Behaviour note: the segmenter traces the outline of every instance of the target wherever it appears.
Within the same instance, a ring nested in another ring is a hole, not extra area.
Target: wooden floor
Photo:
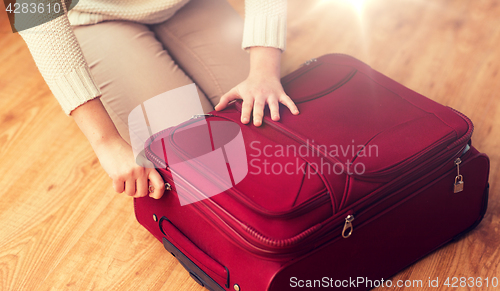
[[[101,167],[90,146],[71,118],[65,116],[38,72],[20,35],[10,33],[5,13],[0,13],[0,290],[152,290],[202,290],[152,236],[135,221],[132,199],[113,192],[110,180]],[[315,1],[289,0],[288,46],[283,58],[282,74],[289,73],[307,59],[334,52],[353,55],[383,73],[414,90],[466,114],[475,124],[473,144],[491,157],[491,187],[489,208],[483,221],[477,228],[458,242],[448,245],[398,274],[393,280],[424,280],[439,278],[441,283],[448,277],[500,277],[500,204],[499,200],[500,154],[500,1],[493,0],[368,0],[358,9],[349,3],[361,4],[362,0],[331,0]],[[231,0],[232,5],[242,14],[243,0]],[[473,290],[496,290],[500,288],[486,288]],[[447,289],[441,288],[423,288],[427,290]]]

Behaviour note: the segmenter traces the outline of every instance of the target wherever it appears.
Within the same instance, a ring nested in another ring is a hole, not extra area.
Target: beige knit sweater
[[[20,32],[28,47],[43,77],[60,104],[66,114],[70,114],[73,109],[88,101],[101,95],[85,60],[78,42],[72,30],[71,25],[81,25],[92,24],[112,20],[125,20],[148,24],[161,23],[169,18],[190,0],[80,0],[74,8],[64,15],[43,24]],[[286,37],[286,0],[245,0],[245,20],[242,47],[261,46],[275,47],[284,50]]]

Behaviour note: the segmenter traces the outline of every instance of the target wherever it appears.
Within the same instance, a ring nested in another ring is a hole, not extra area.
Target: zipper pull
[[[215,115],[212,114],[196,114],[192,116],[191,119],[194,119],[202,117],[211,117]]]
[[[352,221],[354,220],[354,216],[353,215],[349,215],[345,218],[345,222],[344,227],[342,231],[342,234],[343,238],[347,238],[352,235],[353,230]],[[349,232],[346,234],[347,230]]]
[[[305,66],[303,65],[307,66],[313,62],[315,62],[318,60],[315,58],[311,58],[313,59],[308,60],[300,66]]]
[[[165,182],[165,190],[170,191],[172,190],[171,184],[167,182],[166,184]]]
[[[463,191],[464,184],[463,177],[460,173],[459,171],[460,165],[462,161],[460,158],[457,158],[454,163],[457,167],[457,176],[455,177],[454,188],[454,193],[458,193]]]

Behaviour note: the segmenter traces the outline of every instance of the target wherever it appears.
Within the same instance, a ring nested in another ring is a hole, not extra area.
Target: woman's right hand
[[[116,192],[121,193],[125,192],[127,195],[135,198],[144,197],[148,195],[153,198],[157,199],[161,198],[164,192],[164,182],[162,178],[155,168],[151,167],[146,168],[139,166],[133,158],[133,152],[129,144],[120,137],[101,144],[94,149],[103,168],[113,181],[113,187]],[[149,191],[150,185],[153,192]]]
[[[81,105],[72,111],[71,115],[89,141],[101,164],[113,181],[113,186],[116,192],[121,193],[125,192],[128,195],[134,197],[144,197],[148,195],[157,199],[161,198],[164,192],[164,183],[162,178],[158,172],[153,167],[145,168],[140,166],[136,163],[132,149],[128,143],[121,137],[99,98],[95,98]],[[153,192],[149,194],[149,185],[152,185]]]

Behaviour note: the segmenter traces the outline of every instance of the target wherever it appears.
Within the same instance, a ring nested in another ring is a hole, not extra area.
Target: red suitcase
[[[473,123],[464,115],[414,92],[373,70],[362,62],[346,55],[326,55],[308,62],[300,68],[282,79],[285,91],[296,103],[301,113],[295,117],[282,107],[280,122],[272,122],[267,114],[260,128],[240,123],[241,102],[235,102],[226,110],[194,118],[152,136],[146,145],[145,154],[159,169],[166,182],[167,191],[161,199],[142,198],[134,200],[136,217],[190,273],[194,280],[211,290],[286,290],[298,287],[345,287],[362,290],[395,283],[386,280],[418,259],[475,227],[480,222],[486,211],[488,192],[489,158],[470,145]]]

